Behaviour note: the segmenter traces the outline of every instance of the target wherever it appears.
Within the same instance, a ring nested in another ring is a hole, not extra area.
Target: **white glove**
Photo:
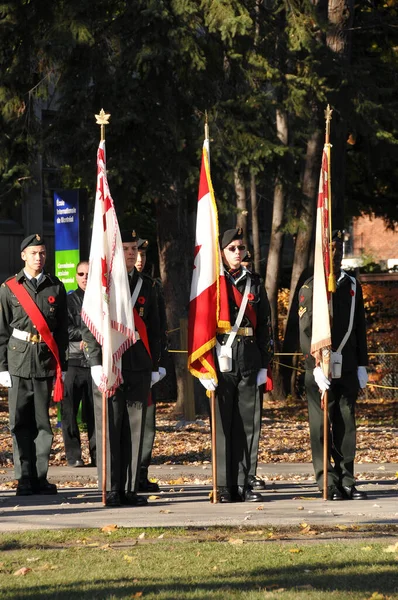
[[[103,374],[103,369],[102,365],[91,366],[91,375],[94,382],[97,387],[101,386],[100,385]]]
[[[366,367],[362,366],[359,366],[357,370],[357,374],[360,388],[363,389],[365,388],[368,381],[368,376],[367,372]]]
[[[206,390],[211,391],[215,391],[217,386],[217,384],[213,378],[209,379],[200,378],[199,380],[201,384],[205,387]]]
[[[322,392],[328,390],[330,386],[331,382],[330,381],[325,375],[321,367],[317,366],[313,371],[314,378],[319,388]]]
[[[4,372],[0,372],[0,385],[4,387],[11,388],[12,386],[12,382],[10,374],[8,371],[2,371]]]
[[[267,369],[265,368],[261,368],[263,369],[260,369],[257,375],[257,387],[258,387],[265,384],[267,380]]]
[[[64,382],[65,381],[66,371],[63,371],[62,374],[62,381]]]
[[[151,373],[151,387],[160,381],[160,376],[159,371],[155,371]]]
[[[160,381],[166,376],[167,372],[165,368],[163,367],[159,367],[159,381]]]

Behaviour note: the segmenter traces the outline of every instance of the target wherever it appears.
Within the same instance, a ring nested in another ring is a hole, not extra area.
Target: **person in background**
[[[263,282],[257,274],[251,273],[241,265],[245,250],[242,228],[226,230],[220,237],[220,243],[227,285],[231,326],[236,328],[236,336],[232,332],[217,335],[216,365],[218,385],[211,379],[199,379],[207,390],[217,390],[216,416],[217,470],[217,488],[218,500],[223,503],[243,501],[260,502],[265,499],[260,493],[254,490],[249,482],[249,475],[252,471],[253,455],[257,458],[259,437],[258,420],[261,413],[262,387],[267,381],[267,369],[273,355],[273,342],[270,324],[270,308]],[[242,315],[239,315],[242,303],[245,308]]]
[[[48,482],[47,476],[53,436],[49,416],[50,401],[55,377],[54,399],[58,401],[62,399],[62,378],[67,368],[67,357],[68,341],[66,292],[63,283],[57,278],[44,270],[46,259],[46,244],[41,234],[31,234],[23,240],[20,247],[24,267],[18,274],[6,280],[0,288],[0,385],[8,388],[10,428],[13,444],[14,470],[17,481],[16,495],[27,496],[34,494],[57,494],[56,485]]]
[[[156,387],[151,389],[148,401],[148,405],[146,417],[140,470],[139,485],[139,491],[155,493],[159,491],[159,486],[157,482],[150,481],[148,477],[148,471],[151,461],[153,448],[156,432]],[[165,305],[160,282],[157,280],[153,280],[150,276],[143,272],[146,264],[146,255],[148,244],[148,240],[138,239],[138,255],[136,263],[136,269],[151,282],[156,295],[159,314],[161,355],[159,366],[160,381],[166,374],[166,370],[165,366],[167,357],[167,326]]]
[[[147,499],[137,494],[139,483],[140,468],[144,430],[148,398],[151,386],[159,381],[160,336],[158,310],[155,293],[150,282],[139,273],[135,267],[138,250],[138,237],[135,231],[128,230],[121,233],[125,262],[128,273],[132,298],[137,341],[122,354],[122,371],[123,383],[118,387],[114,396],[108,398],[107,411],[108,415],[107,452],[109,459],[109,466],[107,470],[106,495],[106,505],[113,507],[122,505],[139,506],[147,504]],[[93,379],[97,448],[102,448],[102,395],[98,388],[102,375],[102,348],[85,325],[82,330],[84,343],[84,350],[90,366]],[[102,452],[97,453],[98,486],[102,490]]]
[[[333,305],[332,338],[332,350],[338,352],[342,360],[340,373],[335,369],[330,380],[325,376],[321,367],[315,365],[315,360],[311,353],[312,324],[313,320],[313,277],[309,278],[299,290],[299,317],[300,345],[305,358],[305,386],[308,404],[312,459],[316,481],[321,492],[323,492],[323,444],[324,440],[323,411],[321,393],[328,389],[328,402],[330,429],[327,498],[333,501],[348,499],[362,500],[367,498],[366,493],[355,488],[354,465],[356,446],[356,430],[355,409],[359,388],[365,388],[368,379],[366,367],[368,362],[365,315],[361,284],[341,269],[341,263],[343,255],[343,231],[335,230],[332,234],[333,265],[337,283],[336,292],[332,294]]]
[[[80,433],[77,419],[80,403],[82,403],[82,419],[87,425],[87,429],[91,462],[91,466],[96,466],[96,452],[95,429],[92,384],[91,372],[83,351],[81,311],[88,278],[89,265],[88,261],[83,260],[76,266],[76,273],[77,289],[67,295],[68,316],[69,352],[68,370],[65,377],[64,386],[64,399],[61,405],[61,423],[66,457],[68,465],[72,467],[83,467]]]

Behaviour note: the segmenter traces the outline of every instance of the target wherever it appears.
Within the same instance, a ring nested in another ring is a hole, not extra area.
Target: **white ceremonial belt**
[[[39,343],[43,341],[42,336],[39,334],[33,334],[29,332],[25,332],[17,329],[13,329],[12,336],[18,339],[29,342],[34,343]]]

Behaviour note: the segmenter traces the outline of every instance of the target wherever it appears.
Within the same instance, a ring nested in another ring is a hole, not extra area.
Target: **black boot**
[[[232,499],[230,490],[226,487],[218,487],[217,490],[217,498],[218,502],[223,503],[231,503]]]
[[[265,500],[264,496],[258,492],[253,491],[250,487],[246,486],[238,486],[237,491],[237,501],[256,502],[264,502]]]
[[[249,476],[248,479],[248,487],[255,490],[265,490],[266,488],[265,482],[261,479],[255,476]]]

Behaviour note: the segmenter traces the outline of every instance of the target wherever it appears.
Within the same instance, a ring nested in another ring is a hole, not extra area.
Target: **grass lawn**
[[[239,598],[249,600],[280,599],[384,600],[398,598],[398,543],[368,537],[359,541],[325,539],[291,540],[273,539],[273,534],[268,531],[244,529],[164,530],[149,530],[117,529],[108,531],[90,530],[31,531],[20,534],[3,534],[0,539],[0,599],[5,600],[36,600],[103,599],[109,600],[138,598],[164,600],[192,599],[225,600]]]

